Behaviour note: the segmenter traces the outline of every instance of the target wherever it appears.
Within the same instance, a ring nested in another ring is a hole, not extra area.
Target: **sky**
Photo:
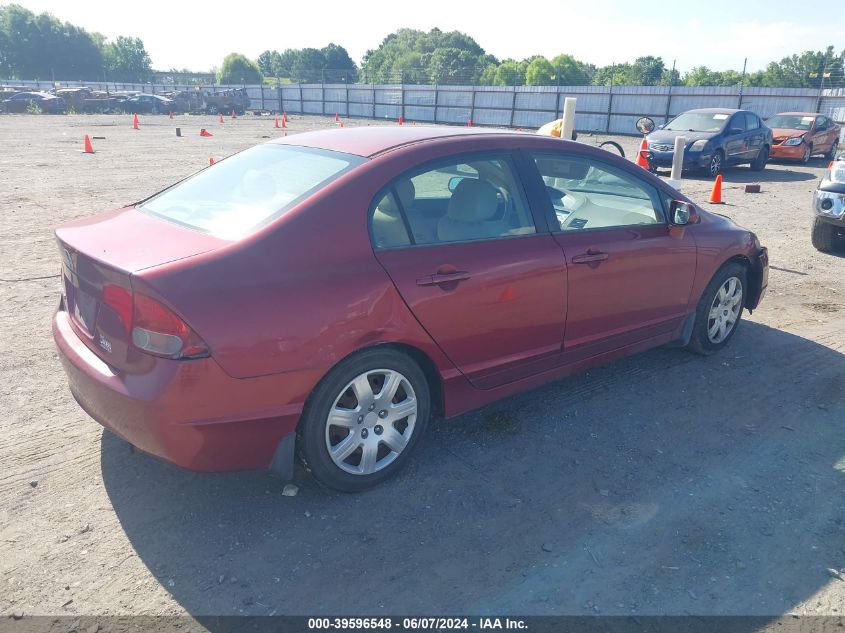
[[[84,0],[15,0],[36,13],[44,11],[91,31],[97,31],[112,39],[119,35],[141,37],[156,69],[185,68],[201,72],[220,65],[225,54],[236,51],[255,59],[263,50],[311,47],[320,48],[331,42],[344,46],[357,63],[389,34],[400,28],[459,30],[471,35],[487,52],[501,58],[521,59],[537,54],[551,58],[563,52],[600,66],[648,55],[661,56],[669,68],[675,59],[681,73],[701,64],[714,70],[741,69],[746,56],[749,71],[761,69],[770,61],[811,48],[818,51],[833,43],[838,51],[845,48],[845,35],[838,20],[830,20],[830,10],[813,10],[813,3],[777,0],[767,2],[727,0],[657,2],[648,0],[628,1],[595,0],[572,2],[533,0],[503,3],[474,1],[410,0],[363,2],[324,0],[312,2],[276,0],[264,3],[207,0],[203,2]]]

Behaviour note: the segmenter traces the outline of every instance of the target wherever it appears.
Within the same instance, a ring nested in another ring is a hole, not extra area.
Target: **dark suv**
[[[671,168],[675,136],[684,136],[686,140],[683,169],[702,170],[710,176],[718,175],[725,166],[747,163],[755,170],[763,170],[768,160],[772,144],[772,132],[754,112],[742,110],[718,108],[688,110],[647,136],[650,163],[653,168]]]

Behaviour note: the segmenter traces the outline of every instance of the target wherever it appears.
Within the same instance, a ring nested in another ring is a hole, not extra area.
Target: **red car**
[[[661,345],[677,344],[705,354],[723,348],[735,333],[743,309],[755,309],[767,287],[768,257],[755,235],[719,215],[707,213],[653,175],[604,150],[555,138],[495,131],[397,126],[324,131],[292,136],[243,151],[135,205],[62,225],[56,232],[63,261],[64,290],[52,329],[73,395],[93,418],[141,449],[192,470],[268,469],[290,477],[296,449],[317,480],[339,490],[358,491],[383,480],[403,465],[433,416],[450,417],[586,368]]]
[[[826,159],[833,160],[836,156],[840,135],[840,127],[835,121],[821,114],[804,112],[790,112],[775,115],[765,122],[773,131],[773,145],[771,151],[771,158],[797,160],[806,164],[813,155],[824,155]]]

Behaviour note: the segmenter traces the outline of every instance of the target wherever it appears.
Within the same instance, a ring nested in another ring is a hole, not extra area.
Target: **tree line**
[[[819,51],[807,51],[770,62],[763,70],[747,73],[737,70],[716,71],[701,65],[682,74],[658,56],[641,56],[632,61],[600,67],[563,53],[552,58],[537,55],[521,60],[499,59],[485,51],[471,36],[458,31],[444,32],[437,28],[427,31],[402,28],[384,38],[377,48],[367,51],[359,68],[343,46],[333,43],[321,48],[266,50],[253,60],[240,53],[228,54],[214,74],[219,84],[255,84],[267,80],[309,83],[367,82],[372,83],[516,85],[621,85],[752,86],[809,88],[844,85],[845,50],[837,53],[833,45]],[[143,82],[152,79],[152,63],[141,38],[120,36],[113,41],[44,13],[37,15],[18,4],[0,6],[0,77],[23,79],[103,79],[108,81]],[[187,71],[170,70],[174,76]]]
[[[152,71],[150,58],[140,38],[120,36],[110,43],[104,36],[62,21],[47,13],[37,14],[17,4],[0,6],[0,77],[26,79],[105,79],[111,81],[146,81]]]

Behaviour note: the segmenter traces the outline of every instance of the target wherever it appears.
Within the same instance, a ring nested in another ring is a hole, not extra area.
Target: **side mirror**
[[[694,205],[680,200],[673,200],[670,206],[670,223],[677,226],[685,226],[691,224],[696,224],[699,220],[699,216]]]
[[[655,124],[653,120],[649,117],[642,117],[637,120],[635,125],[637,130],[642,134],[646,135],[652,132],[655,128]]]

